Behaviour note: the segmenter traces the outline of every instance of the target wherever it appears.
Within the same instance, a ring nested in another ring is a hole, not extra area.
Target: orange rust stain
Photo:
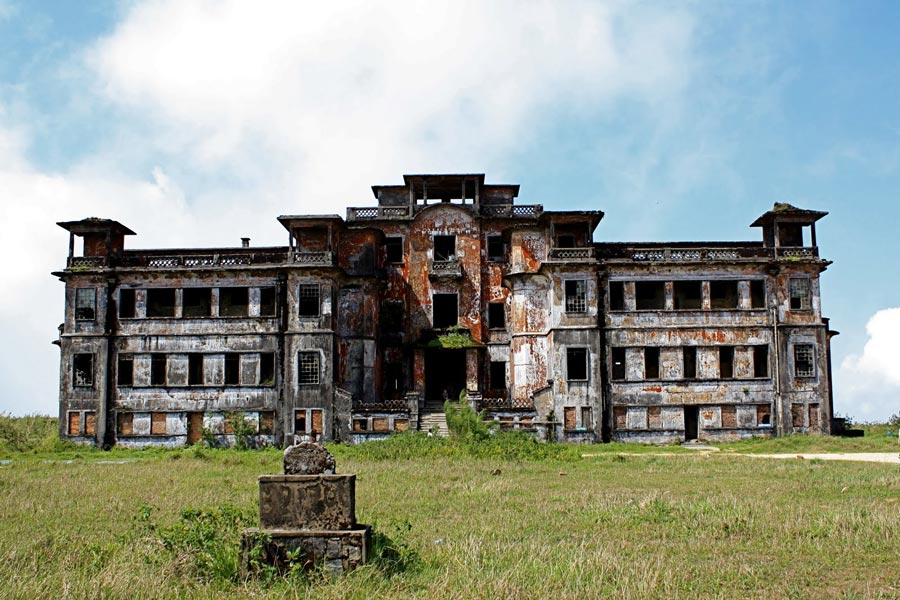
[[[658,392],[656,393],[662,392],[662,387],[660,386],[648,386],[650,387],[646,387],[642,388],[643,391],[648,392]]]

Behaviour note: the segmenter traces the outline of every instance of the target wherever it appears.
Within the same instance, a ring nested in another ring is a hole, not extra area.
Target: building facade
[[[819,258],[814,225],[825,213],[778,204],[751,224],[762,231],[762,241],[643,244],[593,242],[602,211],[544,211],[541,205],[517,204],[518,185],[486,184],[483,175],[405,175],[403,185],[373,186],[376,206],[347,209],[347,215],[290,215],[277,218],[288,233],[288,246],[200,249],[126,250],[125,238],[135,233],[116,221],[94,218],[58,224],[71,233],[67,269],[55,273],[66,285],[65,321],[60,327],[60,435],[65,439],[108,446],[185,445],[204,439],[231,443],[238,434],[256,444],[286,444],[300,437],[357,442],[401,431],[442,427],[443,400],[463,397],[504,428],[531,431],[543,439],[584,442],[609,441],[665,442],[689,439],[724,440],[805,432],[829,433],[832,415],[829,325],[821,314],[819,276],[830,263]],[[75,255],[75,237],[83,239],[83,253]]]

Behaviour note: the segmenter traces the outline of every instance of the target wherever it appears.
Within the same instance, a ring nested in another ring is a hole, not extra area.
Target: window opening
[[[175,317],[175,289],[169,288],[163,288],[161,289],[150,289],[146,290],[147,303],[146,310],[147,317],[151,318],[170,317]]]
[[[275,287],[262,287],[260,290],[260,316],[266,317],[267,316],[276,316],[276,300]]]
[[[751,308],[766,308],[765,295],[765,281],[761,280],[751,280],[750,283]]]
[[[307,420],[307,414],[306,410],[295,410],[294,421],[294,430],[295,434],[303,434],[308,433]]]
[[[394,399],[401,398],[404,390],[403,379],[403,373],[402,364],[398,363],[386,363],[384,367],[384,387],[386,397]]]
[[[192,353],[188,355],[188,385],[204,385],[205,381],[204,372],[204,358],[203,354],[197,353]]]
[[[96,314],[96,288],[76,288],[75,293],[75,319],[79,320],[94,321]]]
[[[610,306],[610,310],[615,311],[625,310],[625,297],[624,282],[620,281],[611,281],[609,284],[609,291],[610,295],[609,300]]]
[[[587,352],[587,348],[567,348],[567,379],[570,381],[584,381],[588,379]]]
[[[583,428],[590,429],[593,427],[592,407],[586,406],[581,408],[581,423]]]
[[[93,354],[84,353],[86,354],[75,354],[73,357],[73,385],[76,387],[93,387]]]
[[[576,429],[576,411],[575,407],[569,406],[563,408],[563,414],[564,430],[572,430]]]
[[[438,329],[456,326],[458,323],[458,298],[456,294],[436,293],[432,295],[433,305],[433,327]]]
[[[683,377],[686,379],[695,379],[697,375],[697,348],[690,346],[683,348]]]
[[[778,225],[779,233],[779,238],[780,246],[791,247],[800,247],[804,246],[803,237],[803,226],[799,224],[787,223],[783,223]]]
[[[225,385],[239,385],[240,381],[240,354],[234,353],[226,353],[224,358],[225,364],[224,381]]]
[[[719,346],[719,356],[720,378],[723,379],[731,379],[734,375],[733,367],[734,361],[734,347],[728,346]]]
[[[769,376],[768,359],[768,346],[762,345],[752,347],[753,355],[753,360],[754,378],[766,378]]]
[[[565,282],[565,289],[566,313],[575,313],[586,312],[586,280],[569,280]]]
[[[403,322],[404,310],[402,301],[390,300],[382,302],[380,320],[380,325],[383,334],[389,335],[402,334],[403,330]]]
[[[811,307],[809,299],[810,295],[809,278],[792,278],[789,280],[790,302],[790,308],[793,310],[807,310]]]
[[[612,356],[612,380],[626,380],[626,353],[625,348],[612,348],[611,352]]]
[[[636,306],[637,310],[661,310],[665,308],[665,283],[661,281],[637,281],[635,285]]]
[[[659,379],[660,373],[660,349],[657,347],[648,347],[644,349],[645,369],[645,379]]]
[[[299,287],[299,296],[298,301],[300,317],[318,317],[320,313],[320,286],[317,284],[301,284]]]
[[[259,385],[264,386],[272,386],[275,382],[275,354],[270,352],[268,353],[261,353],[259,359],[259,367],[260,371],[259,380]]]
[[[738,307],[738,281],[710,281],[710,305],[712,309],[734,309]]]
[[[487,238],[487,260],[491,262],[503,262],[505,259],[505,247],[502,235],[489,235]]]
[[[134,289],[120,289],[119,292],[118,317],[122,318],[135,318],[135,313],[136,297]]]
[[[245,287],[235,287],[231,288],[219,288],[219,304],[220,308],[219,313],[221,317],[246,317],[249,313],[249,289]]]
[[[167,358],[167,354],[151,354],[151,385],[158,386],[166,385]]]
[[[301,352],[299,355],[299,383],[302,385],[313,385],[319,383],[319,354],[316,352]]]
[[[435,235],[433,239],[434,255],[434,260],[439,261],[446,261],[455,260],[456,256],[456,236],[450,235]]]
[[[702,281],[673,281],[673,301],[675,310],[698,310],[702,308]]]
[[[196,317],[209,317],[211,314],[211,288],[185,288],[182,295],[183,301],[182,315],[187,318]]]
[[[133,435],[133,413],[117,413],[117,430],[119,435],[126,436]]]
[[[506,390],[507,386],[506,377],[506,371],[507,363],[503,361],[491,361],[489,369],[489,381],[490,389],[494,391],[501,391]]]
[[[494,302],[488,304],[488,317],[489,327],[492,329],[505,329],[506,326],[505,321],[505,303],[501,302]]]
[[[794,346],[794,354],[795,376],[802,378],[810,378],[815,376],[815,372],[814,349],[812,345],[808,344],[798,344]]]
[[[391,263],[399,263],[403,261],[403,238],[399,236],[389,236],[385,238],[385,250],[386,262]]]
[[[117,386],[132,386],[133,384],[134,363],[132,354],[119,354],[117,360]]]
[[[571,234],[562,234],[557,236],[556,245],[557,248],[575,248],[575,236]]]

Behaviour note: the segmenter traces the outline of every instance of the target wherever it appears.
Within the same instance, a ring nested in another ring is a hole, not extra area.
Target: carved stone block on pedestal
[[[356,527],[355,508],[355,475],[265,475],[259,477],[259,499],[260,523],[262,528],[318,530],[347,530]]]

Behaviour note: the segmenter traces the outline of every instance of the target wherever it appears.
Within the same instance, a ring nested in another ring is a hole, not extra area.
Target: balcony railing
[[[170,268],[187,268],[220,267],[265,264],[276,264],[286,262],[287,254],[282,252],[263,252],[265,253],[181,254],[157,255],[152,254],[123,256],[118,262],[122,267]]]
[[[107,257],[103,256],[84,256],[76,257],[72,256],[67,258],[67,268],[72,269],[95,269],[107,266]]]
[[[648,248],[644,249],[638,248],[626,252],[626,258],[636,261],[661,262],[698,262],[744,260],[749,259],[768,258],[772,257],[771,249],[763,248],[736,248]]]
[[[408,206],[380,206],[378,207],[363,207],[355,208],[351,207],[347,209],[347,221],[370,220],[393,219],[407,219],[410,215]]]
[[[480,206],[480,211],[483,216],[494,217],[519,218],[537,218],[542,214],[543,210],[542,205],[526,205],[504,204],[496,205],[489,204]]]
[[[462,277],[462,267],[460,261],[455,258],[447,260],[432,260],[431,263],[429,273],[429,277],[438,278],[458,278]]]
[[[478,410],[534,410],[534,403],[529,399],[516,399],[509,397],[506,392],[499,394],[496,392],[487,392],[493,396],[490,398],[487,394],[478,401]]]
[[[354,413],[375,412],[409,412],[409,404],[405,398],[398,398],[396,399],[383,399],[376,402],[363,402],[355,403],[352,409]]]
[[[579,248],[551,248],[548,257],[548,262],[595,262],[595,251],[593,247],[581,247]]]
[[[333,252],[328,251],[314,252],[296,251],[291,254],[291,262],[297,265],[312,266],[333,266],[335,263],[335,256]]]
[[[777,256],[780,258],[789,259],[813,258],[818,257],[818,248],[814,246],[808,247],[780,247],[776,249]]]

